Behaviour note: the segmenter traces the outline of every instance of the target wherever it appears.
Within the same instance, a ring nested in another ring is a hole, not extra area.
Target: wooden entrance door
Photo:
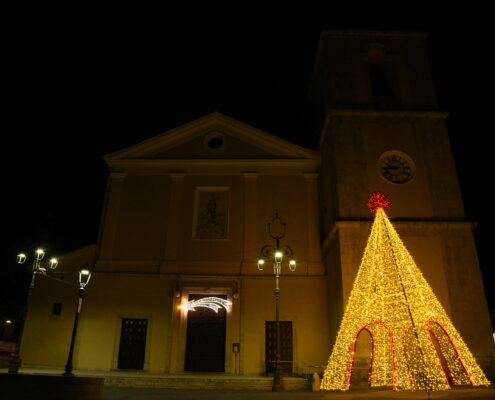
[[[293,356],[292,333],[292,321],[280,321],[281,351],[282,370],[286,373],[292,373],[293,365]],[[266,371],[268,373],[273,373],[276,359],[276,321],[266,321],[265,329],[265,349]]]
[[[142,370],[144,366],[148,319],[131,319],[123,318],[122,323],[118,364],[118,369],[131,369]]]
[[[203,307],[197,307],[195,311],[189,310],[187,318],[187,333],[186,342],[185,371],[208,372],[224,372],[225,364],[226,311],[223,307],[216,312],[211,309]],[[188,300],[194,300],[207,297],[215,297],[226,298],[226,295],[202,295],[190,294]]]

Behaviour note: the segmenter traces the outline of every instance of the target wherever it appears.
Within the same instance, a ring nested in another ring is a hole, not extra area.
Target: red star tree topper
[[[381,209],[387,208],[391,207],[391,202],[387,195],[384,194],[380,192],[377,191],[372,193],[371,194],[368,200],[367,205],[369,207],[371,212],[373,213]]]

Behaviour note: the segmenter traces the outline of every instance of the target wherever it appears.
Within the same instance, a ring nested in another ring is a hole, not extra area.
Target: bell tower
[[[389,216],[425,277],[487,375],[493,379],[495,354],[490,321],[472,232],[473,224],[466,220],[457,176],[445,122],[448,113],[439,111],[425,49],[426,34],[406,32],[323,31],[320,38],[311,91],[319,128],[319,147],[322,157],[320,184],[322,250],[328,277],[331,326],[335,335],[363,253],[371,225],[371,217],[365,204],[370,193],[376,191],[385,193],[393,200]]]

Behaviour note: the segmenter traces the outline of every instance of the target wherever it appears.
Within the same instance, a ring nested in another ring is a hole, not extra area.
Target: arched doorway
[[[442,368],[445,376],[448,381],[449,385],[473,385],[472,381],[466,368],[460,357],[458,352],[450,336],[442,325],[437,321],[431,319],[426,322],[425,327],[428,333],[430,341],[436,356],[439,362],[439,368]]]
[[[348,375],[349,377],[348,383],[350,388],[362,387],[366,384],[371,387],[391,387],[395,390],[394,361],[394,349],[393,336],[389,327],[381,321],[374,321],[363,326],[357,331],[350,345],[351,349],[352,359],[349,365]]]
[[[225,308],[219,307],[215,310],[211,308],[199,306],[193,310],[189,310],[187,314],[187,328],[186,341],[185,364],[185,371],[196,372],[225,372],[226,323],[227,313]],[[219,294],[213,296],[209,294],[189,294],[188,301],[210,298],[227,299],[226,295]]]

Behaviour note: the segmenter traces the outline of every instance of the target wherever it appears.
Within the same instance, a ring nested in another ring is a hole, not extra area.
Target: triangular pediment
[[[124,162],[128,163],[133,161],[186,160],[261,160],[265,159],[308,160],[318,163],[319,157],[317,152],[299,146],[217,112],[205,116],[125,149],[109,154],[104,157],[107,163],[112,166]]]

